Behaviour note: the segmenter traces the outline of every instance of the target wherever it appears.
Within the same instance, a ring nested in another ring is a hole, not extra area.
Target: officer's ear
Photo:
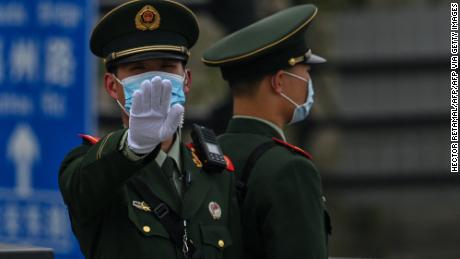
[[[279,94],[283,92],[284,80],[283,82],[284,77],[283,74],[284,76],[283,70],[278,70],[276,73],[271,75],[271,88],[275,93]]]
[[[184,79],[184,93],[187,94],[190,92],[192,83],[192,75],[191,71],[187,68],[185,68]]]
[[[114,74],[106,72],[104,75],[104,86],[106,91],[113,99],[118,100],[118,91],[119,87],[117,86],[118,84],[114,77]]]

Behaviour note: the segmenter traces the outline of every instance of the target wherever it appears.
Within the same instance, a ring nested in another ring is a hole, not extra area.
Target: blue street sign
[[[93,60],[89,52],[89,36],[96,10],[94,0],[0,0],[0,201],[0,243],[19,243],[53,248],[57,259],[83,258],[78,245],[71,231],[70,222],[58,188],[58,173],[60,164],[66,153],[82,142],[76,134],[93,132],[95,126],[92,100],[94,84]]]

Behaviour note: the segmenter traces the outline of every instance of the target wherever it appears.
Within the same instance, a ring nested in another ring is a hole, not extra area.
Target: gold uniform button
[[[148,226],[144,226],[143,229],[144,232],[149,233],[151,230],[152,229]]]
[[[218,242],[218,246],[221,248],[223,248],[225,244],[223,240],[219,240]]]

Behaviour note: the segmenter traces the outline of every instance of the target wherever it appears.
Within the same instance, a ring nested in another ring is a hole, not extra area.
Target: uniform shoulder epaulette
[[[195,148],[194,149],[194,144],[193,143],[189,143],[187,144],[186,145],[186,146],[188,149],[193,151]]]
[[[276,143],[289,148],[289,149],[294,151],[302,155],[307,158],[307,159],[312,160],[312,156],[307,152],[300,148],[296,146],[279,139],[273,137],[272,139],[276,142]]]
[[[224,158],[226,162],[227,166],[226,170],[230,172],[234,172],[235,170],[234,165],[232,161],[228,156],[224,155]]]
[[[100,140],[100,138],[85,134],[78,134],[82,139],[90,144],[94,145],[95,144]]]
[[[228,156],[224,155],[224,158],[226,162],[226,170],[230,172],[234,172],[235,170],[234,165],[230,158]],[[185,145],[187,146],[186,147],[194,153],[196,154],[196,150],[193,143],[189,143]]]

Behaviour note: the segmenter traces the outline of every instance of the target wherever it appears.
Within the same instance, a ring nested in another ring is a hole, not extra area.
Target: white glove
[[[145,80],[141,85],[140,89],[133,94],[133,100],[130,112],[128,135],[127,141],[129,149],[138,154],[146,154],[151,152],[157,145],[173,136],[181,122],[184,111],[184,107],[180,104],[176,104],[169,108],[170,102],[172,86],[170,80],[162,80],[158,75],[151,80]]]

